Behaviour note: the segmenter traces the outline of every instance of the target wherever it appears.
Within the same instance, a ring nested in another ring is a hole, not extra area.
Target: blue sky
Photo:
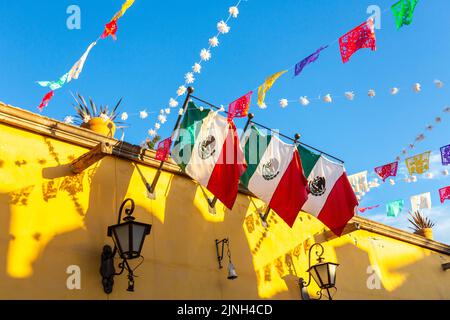
[[[322,52],[319,60],[306,68],[299,77],[292,79],[292,73],[281,77],[267,96],[268,109],[262,110],[253,103],[252,110],[256,116],[255,120],[292,136],[297,132],[301,133],[303,141],[344,159],[348,174],[366,170],[372,172],[374,167],[390,162],[422,132],[427,138],[415,148],[414,153],[434,150],[433,169],[437,173],[443,170],[437,152],[441,146],[449,144],[450,115],[443,116],[443,121],[430,132],[424,130],[449,102],[450,66],[448,60],[450,28],[447,15],[450,5],[447,0],[419,1],[412,25],[396,30],[392,14],[388,11],[381,16],[381,29],[376,31],[378,51],[362,50],[355,54],[347,64],[342,63],[337,42]],[[80,78],[55,92],[55,97],[42,115],[62,120],[67,115],[73,115],[71,91],[90,96],[99,104],[113,105],[121,96],[125,98],[120,110],[130,114],[124,140],[138,144],[145,139],[160,109],[167,107],[169,98],[175,97],[178,86],[182,84],[184,75],[198,59],[200,50],[208,45],[208,39],[216,34],[216,23],[227,17],[228,8],[237,1],[149,1],[137,0],[120,21],[116,42],[110,38],[100,41],[90,54]],[[227,104],[260,84],[269,75],[291,66],[323,45],[330,43],[368,18],[367,7],[374,3],[382,9],[389,8],[393,1],[338,0],[285,0],[281,1],[249,0],[241,2],[239,18],[230,20],[231,32],[219,38],[220,45],[212,50],[212,59],[205,63],[195,83],[196,95],[217,104]],[[120,7],[123,0],[83,1],[43,1],[0,2],[0,101],[34,112],[46,90],[35,84],[36,80],[55,80],[70,69],[91,42],[102,33],[103,27]],[[403,199],[409,209],[409,196],[430,191],[434,207],[428,214],[436,220],[435,238],[450,244],[450,204],[440,205],[437,190],[450,184],[450,178],[441,176],[434,179],[419,178],[417,183],[399,182],[394,186],[387,184],[368,192],[360,206],[382,205],[365,216],[406,230],[406,211],[394,219],[384,217],[384,205],[391,200]],[[74,4],[81,8],[81,30],[70,30],[66,27],[67,7]],[[277,105],[280,98],[296,100],[301,96],[308,96],[312,103],[306,107],[292,101],[284,110]],[[170,135],[176,116],[173,109],[168,121],[159,132],[164,137]],[[327,104],[315,99],[328,93],[333,96],[333,104]],[[354,102],[344,99],[344,91],[354,91],[356,95]],[[439,90],[434,87],[433,79],[439,79],[448,85]],[[413,93],[412,84],[421,82],[423,90],[419,93]],[[138,112],[144,109],[151,114],[144,120],[139,119]],[[389,89],[394,86],[401,89],[397,96],[389,95]],[[371,99],[366,95],[369,89],[376,90],[376,97]]]

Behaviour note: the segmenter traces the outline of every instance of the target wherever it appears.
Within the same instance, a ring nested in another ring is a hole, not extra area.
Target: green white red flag
[[[316,154],[307,149],[302,146],[298,147],[305,175],[308,179],[309,194],[307,199],[301,210],[314,216],[322,222],[334,233],[340,237],[347,223],[354,215],[358,202],[346,175],[343,165],[332,162],[321,155]]]
[[[225,206],[231,210],[237,197],[239,180],[246,168],[246,164],[234,123],[216,112],[207,109],[203,110],[197,108],[193,102],[190,102],[184,116],[171,153],[172,157],[182,170],[215,195]]]
[[[276,212],[290,227],[292,227],[300,210],[307,199],[307,181],[303,173],[302,164],[297,150],[295,146],[287,144],[282,141],[275,135],[263,135],[255,126],[251,126],[244,135],[243,140],[245,159],[249,167],[241,178],[242,184],[250,191],[262,200],[266,202],[270,208]]]

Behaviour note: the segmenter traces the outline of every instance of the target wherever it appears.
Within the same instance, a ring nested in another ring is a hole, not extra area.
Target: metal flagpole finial
[[[299,133],[296,133],[294,137],[294,143],[297,143],[300,138],[301,137]]]
[[[253,119],[254,118],[254,114],[253,113],[249,113],[247,116],[249,120]]]

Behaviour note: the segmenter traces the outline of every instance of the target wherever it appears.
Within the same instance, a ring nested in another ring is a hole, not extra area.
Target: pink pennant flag
[[[229,104],[228,114],[228,118],[231,119],[235,117],[239,117],[238,118],[247,116],[249,110],[251,99],[251,98],[253,91],[250,91],[250,92]]]
[[[397,173],[398,166],[398,162],[394,162],[389,164],[388,164],[378,167],[377,166],[374,170],[383,181],[384,182],[387,178],[391,176],[395,177]]]
[[[446,200],[450,200],[450,186],[449,186],[439,189],[440,200],[442,204]]]
[[[368,20],[357,27],[350,31],[344,35],[339,39],[340,49],[341,54],[343,63],[348,62],[351,56],[357,51],[364,48],[369,48],[373,51],[377,50],[376,49],[376,42],[373,19]]]
[[[48,92],[43,98],[39,106],[38,107],[39,111],[42,112],[43,108],[46,107],[52,98],[54,94],[54,93],[53,89],[52,91]]]
[[[159,141],[158,146],[156,152],[156,159],[160,161],[166,161],[167,159],[168,154],[170,153],[170,149],[172,144],[172,138],[170,137],[160,142]]]
[[[374,209],[380,206],[378,205],[374,205],[376,206],[372,206],[363,208],[358,208],[358,211],[362,213],[366,212],[366,211]]]

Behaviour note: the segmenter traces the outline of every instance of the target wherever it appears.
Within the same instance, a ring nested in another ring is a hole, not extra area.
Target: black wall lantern
[[[336,274],[336,269],[339,264],[328,262],[323,262],[324,258],[322,258],[324,253],[324,249],[322,245],[318,243],[314,243],[309,250],[309,266],[307,271],[309,275],[308,283],[301,278],[299,280],[300,291],[302,299],[307,300],[311,300],[308,294],[307,289],[311,282],[312,277],[321,290],[317,292],[318,298],[316,299],[321,299],[323,295],[321,291],[326,290],[329,300],[333,300],[329,290],[335,288]],[[320,250],[316,250],[315,253],[317,257],[317,264],[311,266],[311,253],[313,248],[317,247]]]
[[[145,237],[150,234],[151,229],[151,225],[138,222],[137,223],[132,215],[135,207],[134,201],[129,198],[122,203],[119,211],[118,224],[109,226],[107,230],[107,235],[113,238],[115,246],[113,250],[109,245],[104,245],[101,257],[101,265],[100,272],[102,276],[102,283],[104,288],[104,292],[108,294],[112,292],[114,281],[114,276],[122,274],[125,269],[128,271],[128,287],[127,291],[134,292],[134,271],[137,267],[132,269],[127,261],[141,257],[141,252]],[[114,264],[114,258],[117,252],[122,261],[118,265],[121,271],[116,274]],[[126,216],[122,219],[125,221],[121,223],[122,212],[128,201],[131,205],[130,208],[125,209]]]

